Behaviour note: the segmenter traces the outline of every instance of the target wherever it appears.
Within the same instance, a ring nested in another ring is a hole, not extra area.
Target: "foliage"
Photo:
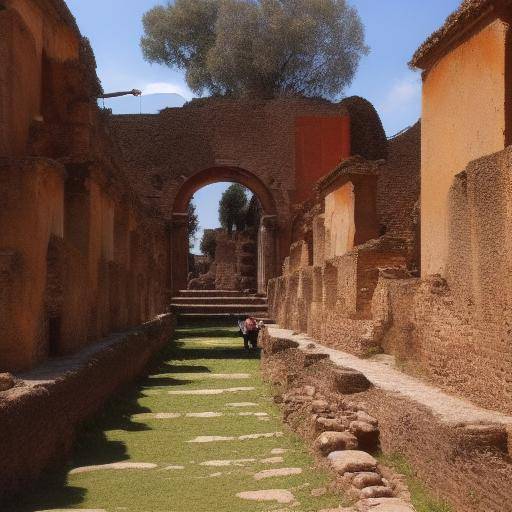
[[[222,227],[227,230],[230,235],[235,225],[238,230],[243,230],[245,226],[246,209],[248,201],[247,196],[247,189],[243,186],[237,183],[233,183],[222,195],[219,205],[219,221]]]
[[[200,249],[203,255],[209,256],[211,259],[215,259],[216,244],[216,240],[215,231],[211,230],[204,230],[202,238],[200,244]]]
[[[198,216],[196,211],[196,207],[192,200],[188,203],[188,227],[189,243],[189,247],[191,250],[194,245],[199,227],[199,223]]]
[[[187,83],[193,92],[199,94],[242,96],[248,94],[260,97],[272,97],[283,94],[298,94],[331,98],[338,96],[352,82],[361,57],[369,52],[364,40],[364,28],[356,9],[348,5],[346,0],[178,0],[165,6],[157,6],[146,12],[143,18],[144,35],[140,41],[145,60],[185,70]]]

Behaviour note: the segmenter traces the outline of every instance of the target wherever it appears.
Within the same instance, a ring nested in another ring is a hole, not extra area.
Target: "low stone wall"
[[[365,360],[323,346],[304,335],[293,335],[291,331],[269,326],[265,334],[263,365],[266,375],[284,390],[311,386],[329,402],[341,404],[333,411],[335,415],[347,415],[343,410],[364,411],[378,420],[380,449],[387,454],[399,454],[405,457],[417,475],[427,486],[432,494],[446,501],[458,512],[503,512],[510,509],[512,494],[510,483],[512,479],[511,449],[509,440],[512,418],[476,407],[465,401],[448,395],[383,363]],[[362,375],[372,384],[361,390],[353,387],[354,379],[343,380],[338,376],[351,367],[356,375]]]
[[[0,452],[1,456],[0,473],[0,502],[33,483],[47,470],[60,466],[71,453],[77,429],[82,422],[96,413],[113,394],[143,372],[149,360],[171,339],[175,325],[175,318],[171,315],[163,315],[139,327],[123,333],[116,334],[69,357],[54,359],[28,373],[17,375],[18,384],[13,388],[0,394]]]

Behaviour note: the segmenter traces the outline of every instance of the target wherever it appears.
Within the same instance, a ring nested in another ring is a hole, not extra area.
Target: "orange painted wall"
[[[350,156],[351,147],[350,142],[350,119],[348,115],[336,117],[297,117],[296,122],[296,188],[294,202],[301,202],[312,196],[313,187],[320,178],[332,170],[341,160]]]
[[[456,174],[462,172],[470,161],[503,149],[505,145],[506,129],[506,42],[508,26],[500,20],[496,20],[447,54],[425,74],[423,86],[421,201],[422,276],[438,274],[445,275],[448,252],[448,195]]]

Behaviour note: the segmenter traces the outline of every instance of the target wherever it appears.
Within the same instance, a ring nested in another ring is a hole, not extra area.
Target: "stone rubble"
[[[317,454],[325,460],[337,477],[337,483],[349,498],[356,502],[355,508],[347,508],[333,509],[334,512],[407,512],[414,512],[405,480],[402,475],[395,475],[391,470],[382,467],[371,454],[379,449],[379,421],[369,414],[363,406],[346,400],[346,395],[335,403],[330,401],[312,385],[301,385],[291,384],[282,394],[275,397],[275,402],[281,406],[285,420],[299,432],[312,439],[313,447]],[[358,382],[358,388],[361,382],[352,370],[350,376],[352,382]]]

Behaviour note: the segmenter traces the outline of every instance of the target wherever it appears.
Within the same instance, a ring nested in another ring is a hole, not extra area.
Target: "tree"
[[[188,205],[187,214],[188,212],[188,224],[189,246],[190,251],[193,247],[196,239],[197,232],[199,228],[199,223],[195,205],[192,199]]]
[[[231,234],[234,226],[239,230],[243,229],[245,225],[246,206],[248,201],[245,187],[237,183],[233,183],[222,195],[219,204],[219,221],[222,227],[227,230],[229,234]]]
[[[335,98],[352,82],[361,57],[369,52],[364,40],[364,28],[356,9],[348,5],[346,0],[177,0],[172,4],[154,7],[143,16],[144,35],[140,41],[145,60],[185,70],[187,84],[197,94],[209,93],[213,95],[272,97],[283,94],[297,94]]]
[[[216,243],[216,234],[214,230],[204,230],[202,238],[200,244],[200,249],[203,255],[209,256],[211,259],[215,259]]]

